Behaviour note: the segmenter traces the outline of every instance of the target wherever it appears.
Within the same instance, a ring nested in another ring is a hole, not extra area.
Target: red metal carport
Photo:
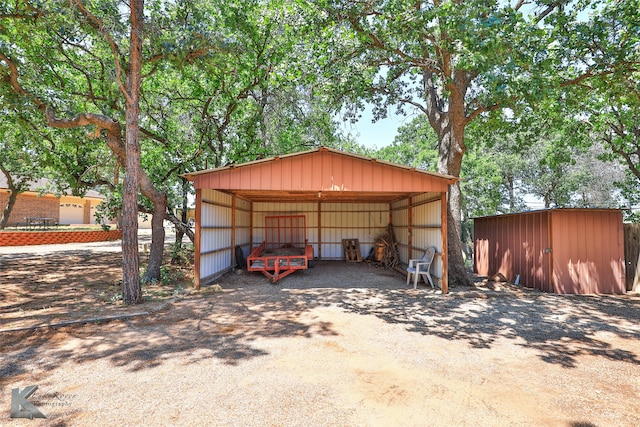
[[[322,147],[313,150],[270,158],[247,163],[191,173],[184,175],[194,183],[196,192],[195,265],[195,287],[213,280],[235,266],[234,248],[240,245],[246,258],[252,248],[265,240],[264,217],[271,215],[305,215],[309,244],[313,246],[316,260],[344,259],[342,239],[359,239],[364,256],[373,247],[375,238],[391,224],[397,237],[400,260],[405,263],[411,258],[419,257],[427,246],[435,246],[438,254],[433,265],[432,275],[438,278],[443,293],[447,293],[447,196],[449,185],[455,182],[456,178]]]

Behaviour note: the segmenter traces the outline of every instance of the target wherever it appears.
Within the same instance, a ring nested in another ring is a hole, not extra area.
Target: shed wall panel
[[[440,199],[434,199],[434,194],[427,194],[401,200],[392,203],[394,233],[398,242],[398,250],[401,262],[407,264],[410,259],[420,258],[427,247],[434,246],[437,253],[431,268],[432,275],[436,278],[441,278],[443,269],[442,256],[443,245],[441,224],[442,220]]]
[[[412,215],[415,219],[413,225],[418,226],[422,226],[426,227],[431,226],[441,226],[440,199],[432,202],[423,204],[417,206],[412,209]]]
[[[431,192],[428,192],[424,193],[418,194],[412,197],[412,201],[414,204],[418,204],[432,200],[439,200],[440,198],[440,193]]]
[[[431,272],[437,277],[441,279],[443,266],[442,259],[442,253],[443,249],[441,229],[441,204],[440,199],[426,203],[423,201],[412,209],[411,215],[413,224],[411,228],[412,246],[413,250],[409,255],[413,258],[420,258],[424,250],[430,246],[435,246],[437,255],[434,259]]]
[[[407,198],[403,198],[403,199],[392,202],[391,206],[393,210],[394,209],[398,209],[403,207],[407,207],[409,203],[409,199]]]
[[[592,212],[569,210],[553,212],[552,217],[553,239],[553,272],[557,293],[583,294],[595,294],[599,293],[616,294],[621,294],[625,292],[624,279],[624,248],[622,226],[622,217],[620,211],[596,211]]]
[[[480,218],[474,221],[475,241],[475,269],[478,274],[489,276],[501,274],[508,280],[513,281],[520,275],[520,283],[525,286],[553,293],[553,288],[550,278],[550,257],[548,239],[547,211],[541,211],[508,216]]]
[[[229,255],[226,253],[220,252],[218,253],[201,254],[201,261],[200,276],[205,283],[209,277],[219,275],[230,267]]]
[[[358,239],[362,258],[366,257],[373,246],[377,236],[385,231],[389,221],[388,205],[383,203],[327,203],[322,205],[321,221],[322,225],[322,259],[345,259],[342,244],[342,239]]]

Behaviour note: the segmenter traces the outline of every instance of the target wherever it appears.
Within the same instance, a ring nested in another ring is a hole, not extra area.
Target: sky
[[[353,125],[348,121],[343,123],[343,130],[352,134],[358,143],[369,148],[381,148],[390,145],[393,141],[397,133],[397,129],[401,126],[411,121],[413,117],[397,115],[390,111],[387,118],[372,123],[373,115],[371,107],[367,107],[362,113],[362,118]]]

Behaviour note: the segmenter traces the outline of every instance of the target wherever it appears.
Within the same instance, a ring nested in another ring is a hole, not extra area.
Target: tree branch
[[[469,114],[467,116],[466,123],[469,123],[481,114],[487,112],[494,111],[503,107],[499,103],[495,103],[495,104],[488,106],[483,107],[479,107],[475,109]]]
[[[140,132],[151,139],[152,139],[164,145],[168,143],[167,139],[156,134],[142,127],[139,127]]]
[[[529,1],[523,0],[518,0],[518,2],[514,5],[513,9],[517,11],[523,6],[530,3]]]
[[[555,9],[561,6],[562,6],[563,0],[559,0],[557,1],[552,3],[548,5],[548,7],[538,15],[536,15],[534,19],[534,23],[537,24],[541,21],[547,16]]]
[[[87,18],[89,25],[98,31],[107,41],[111,49],[114,59],[117,83],[120,90],[125,97],[127,102],[131,102],[131,96],[122,81],[122,69],[119,56],[120,56],[119,47],[104,26],[104,24],[98,18],[85,8],[80,0],[70,0],[76,5],[81,13]]]
[[[22,87],[18,80],[19,74],[18,70],[14,62],[8,57],[1,52],[0,53],[0,60],[6,63],[9,70],[9,75],[4,76],[4,80],[13,88],[15,92],[32,100],[37,106],[40,110],[44,110],[47,105],[34,95]]]

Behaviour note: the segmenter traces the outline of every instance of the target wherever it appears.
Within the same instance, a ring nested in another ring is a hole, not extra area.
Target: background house
[[[28,191],[19,194],[9,218],[7,226],[13,226],[25,222],[25,218],[52,218],[59,224],[77,225],[82,224],[96,224],[95,214],[97,207],[105,198],[96,191],[89,190],[84,197],[79,197],[68,195],[57,196],[46,192],[48,182],[45,178],[31,183]],[[8,202],[10,194],[6,178],[3,174],[0,174],[0,209],[4,209]]]

